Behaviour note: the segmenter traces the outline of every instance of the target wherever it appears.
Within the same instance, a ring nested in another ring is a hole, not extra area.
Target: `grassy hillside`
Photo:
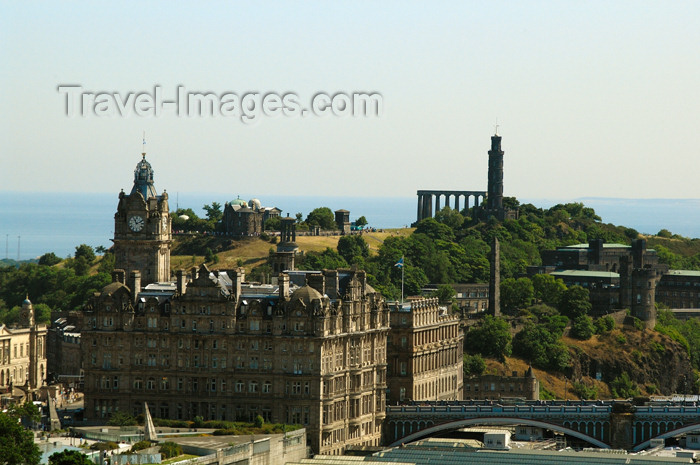
[[[249,274],[253,268],[265,264],[270,250],[275,249],[276,245],[260,238],[248,238],[234,239],[211,236],[175,236],[171,258],[171,270],[184,269],[204,263],[207,247],[218,256],[218,263],[207,262],[210,269],[228,269],[242,265]],[[319,252],[329,248],[336,249],[340,236],[298,236],[296,242],[302,252]],[[386,229],[381,232],[369,232],[362,235],[370,247],[370,253],[375,254],[387,238],[401,236],[410,236],[414,230],[413,228],[400,228],[398,229]]]

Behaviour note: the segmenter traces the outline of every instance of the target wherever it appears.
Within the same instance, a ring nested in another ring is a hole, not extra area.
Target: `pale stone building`
[[[437,298],[421,298],[402,304],[397,303],[391,307],[390,318],[391,329],[388,347],[388,389],[387,401],[392,405],[410,401],[431,400],[461,400],[463,393],[463,336],[459,316],[450,314],[446,308],[439,305]]]
[[[11,327],[0,325],[0,389],[3,393],[3,399],[11,400],[18,400],[22,397],[28,397],[30,393],[39,388],[45,384],[47,363],[46,356],[46,339],[47,329],[45,324],[36,324],[33,306],[28,298],[23,301],[18,325]]]

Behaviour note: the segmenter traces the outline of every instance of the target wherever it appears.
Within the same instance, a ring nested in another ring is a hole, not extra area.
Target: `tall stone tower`
[[[129,276],[134,271],[139,271],[141,279],[140,285],[146,286],[151,283],[170,281],[170,248],[172,240],[168,201],[168,194],[164,191],[162,195],[157,195],[153,181],[153,170],[146,158],[146,154],[142,153],[142,159],[136,166],[134,173],[134,183],[129,196],[122,190],[119,196],[119,202],[115,216],[114,248],[115,258],[115,269],[123,269]],[[132,289],[132,292],[137,292],[141,289]]]
[[[504,153],[501,149],[501,137],[496,134],[491,137],[491,149],[488,153],[489,157],[488,172],[487,205],[488,215],[495,216],[500,220],[504,219],[503,196],[503,159]]]
[[[496,317],[501,316],[500,307],[500,245],[498,239],[494,237],[491,245],[490,262],[489,296],[489,302],[488,313]]]
[[[657,269],[645,262],[646,248],[646,241],[642,239],[634,239],[632,243],[631,256],[623,256],[620,260],[620,301],[622,308],[629,308],[631,316],[638,318],[644,322],[647,328],[654,328],[656,323],[655,292],[657,282],[659,278],[659,273]]]

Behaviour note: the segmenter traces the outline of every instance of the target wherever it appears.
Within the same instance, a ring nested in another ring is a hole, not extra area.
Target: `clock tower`
[[[115,216],[114,244],[115,268],[124,270],[128,277],[134,271],[139,271],[142,285],[158,282],[168,282],[170,278],[170,248],[172,240],[168,201],[168,194],[164,191],[162,195],[157,195],[153,182],[153,170],[146,158],[146,154],[142,152],[142,159],[136,166],[134,173],[134,183],[131,191],[128,195],[122,190],[119,195],[119,202]],[[139,292],[140,288],[132,291]]]

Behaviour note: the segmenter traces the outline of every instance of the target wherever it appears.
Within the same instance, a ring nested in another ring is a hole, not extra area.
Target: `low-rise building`
[[[529,400],[539,400],[539,381],[534,375],[532,368],[528,368],[528,370],[520,377],[517,372],[512,372],[512,376],[504,376],[491,374],[469,377],[464,379],[464,399],[478,399],[495,400],[507,398],[519,398]]]

